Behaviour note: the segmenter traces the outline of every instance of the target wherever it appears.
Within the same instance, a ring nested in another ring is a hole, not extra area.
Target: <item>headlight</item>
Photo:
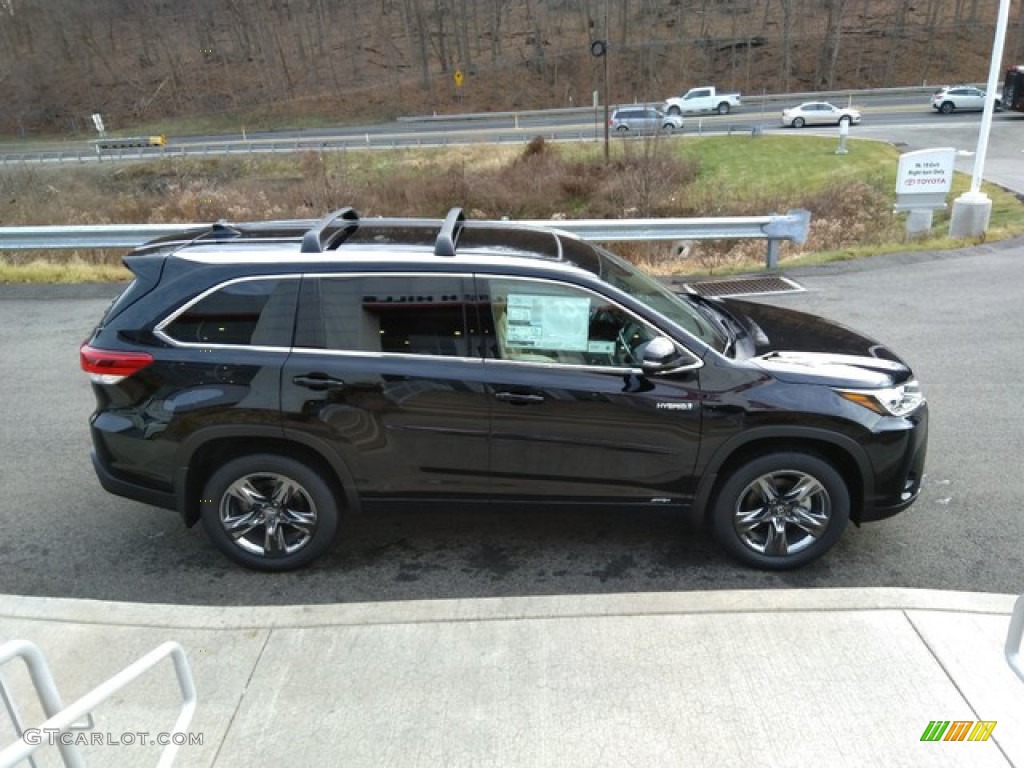
[[[881,415],[889,415],[899,417],[907,416],[919,408],[925,401],[918,382],[913,380],[896,387],[882,389],[860,390],[839,389],[835,390],[841,397],[871,410]]]

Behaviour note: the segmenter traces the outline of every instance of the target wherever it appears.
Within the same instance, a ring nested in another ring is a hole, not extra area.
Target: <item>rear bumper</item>
[[[178,510],[176,498],[174,492],[160,490],[116,475],[107,467],[103,463],[94,449],[90,454],[93,466],[102,487],[110,493],[137,501],[171,510]]]

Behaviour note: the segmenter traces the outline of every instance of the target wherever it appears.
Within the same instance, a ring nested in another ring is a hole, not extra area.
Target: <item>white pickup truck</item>
[[[680,97],[674,97],[666,100],[664,110],[668,115],[677,115],[703,113],[716,113],[724,115],[741,105],[741,93],[718,93],[714,85],[692,88]]]

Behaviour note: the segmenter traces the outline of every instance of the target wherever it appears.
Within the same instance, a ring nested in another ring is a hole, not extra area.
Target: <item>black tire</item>
[[[839,119],[838,124],[839,126],[843,126],[845,124],[848,128],[852,123],[852,119],[848,116],[844,116]]]
[[[671,123],[667,123],[662,126],[663,133],[668,134],[672,134],[677,130],[675,125]]]
[[[201,497],[200,516],[209,537],[222,553],[240,565],[260,571],[288,571],[307,565],[323,553],[333,542],[339,523],[338,505],[330,486],[317,472],[301,462],[275,454],[266,453],[244,456],[230,461],[211,475]],[[232,523],[241,531],[233,533],[228,530]]]
[[[803,127],[805,123],[804,118],[800,117],[795,117],[792,122],[792,127],[798,129]]]
[[[616,128],[616,132],[620,134],[625,134],[629,132],[629,130],[628,126],[622,125],[621,125]]]
[[[767,570],[786,570],[804,565],[821,557],[839,540],[849,520],[850,508],[849,491],[841,475],[831,464],[815,456],[796,452],[778,452],[753,459],[732,472],[719,489],[710,511],[712,532],[720,544],[730,555],[747,565]]]
[[[667,115],[677,116],[681,116],[682,113],[680,108],[674,105],[669,107],[667,111]]]
[[[730,105],[726,102],[721,102],[717,107],[717,113],[720,115],[725,115],[729,114],[730,110]]]
[[[953,102],[947,101],[941,104],[939,111],[943,114],[950,114],[955,111],[955,106]]]

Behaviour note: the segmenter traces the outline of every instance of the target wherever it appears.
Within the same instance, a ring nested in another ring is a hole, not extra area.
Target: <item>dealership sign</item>
[[[895,210],[916,210],[942,208],[946,207],[946,198],[952,186],[956,150],[952,148],[937,148],[909,152],[901,155],[898,167],[896,186],[897,201]]]

